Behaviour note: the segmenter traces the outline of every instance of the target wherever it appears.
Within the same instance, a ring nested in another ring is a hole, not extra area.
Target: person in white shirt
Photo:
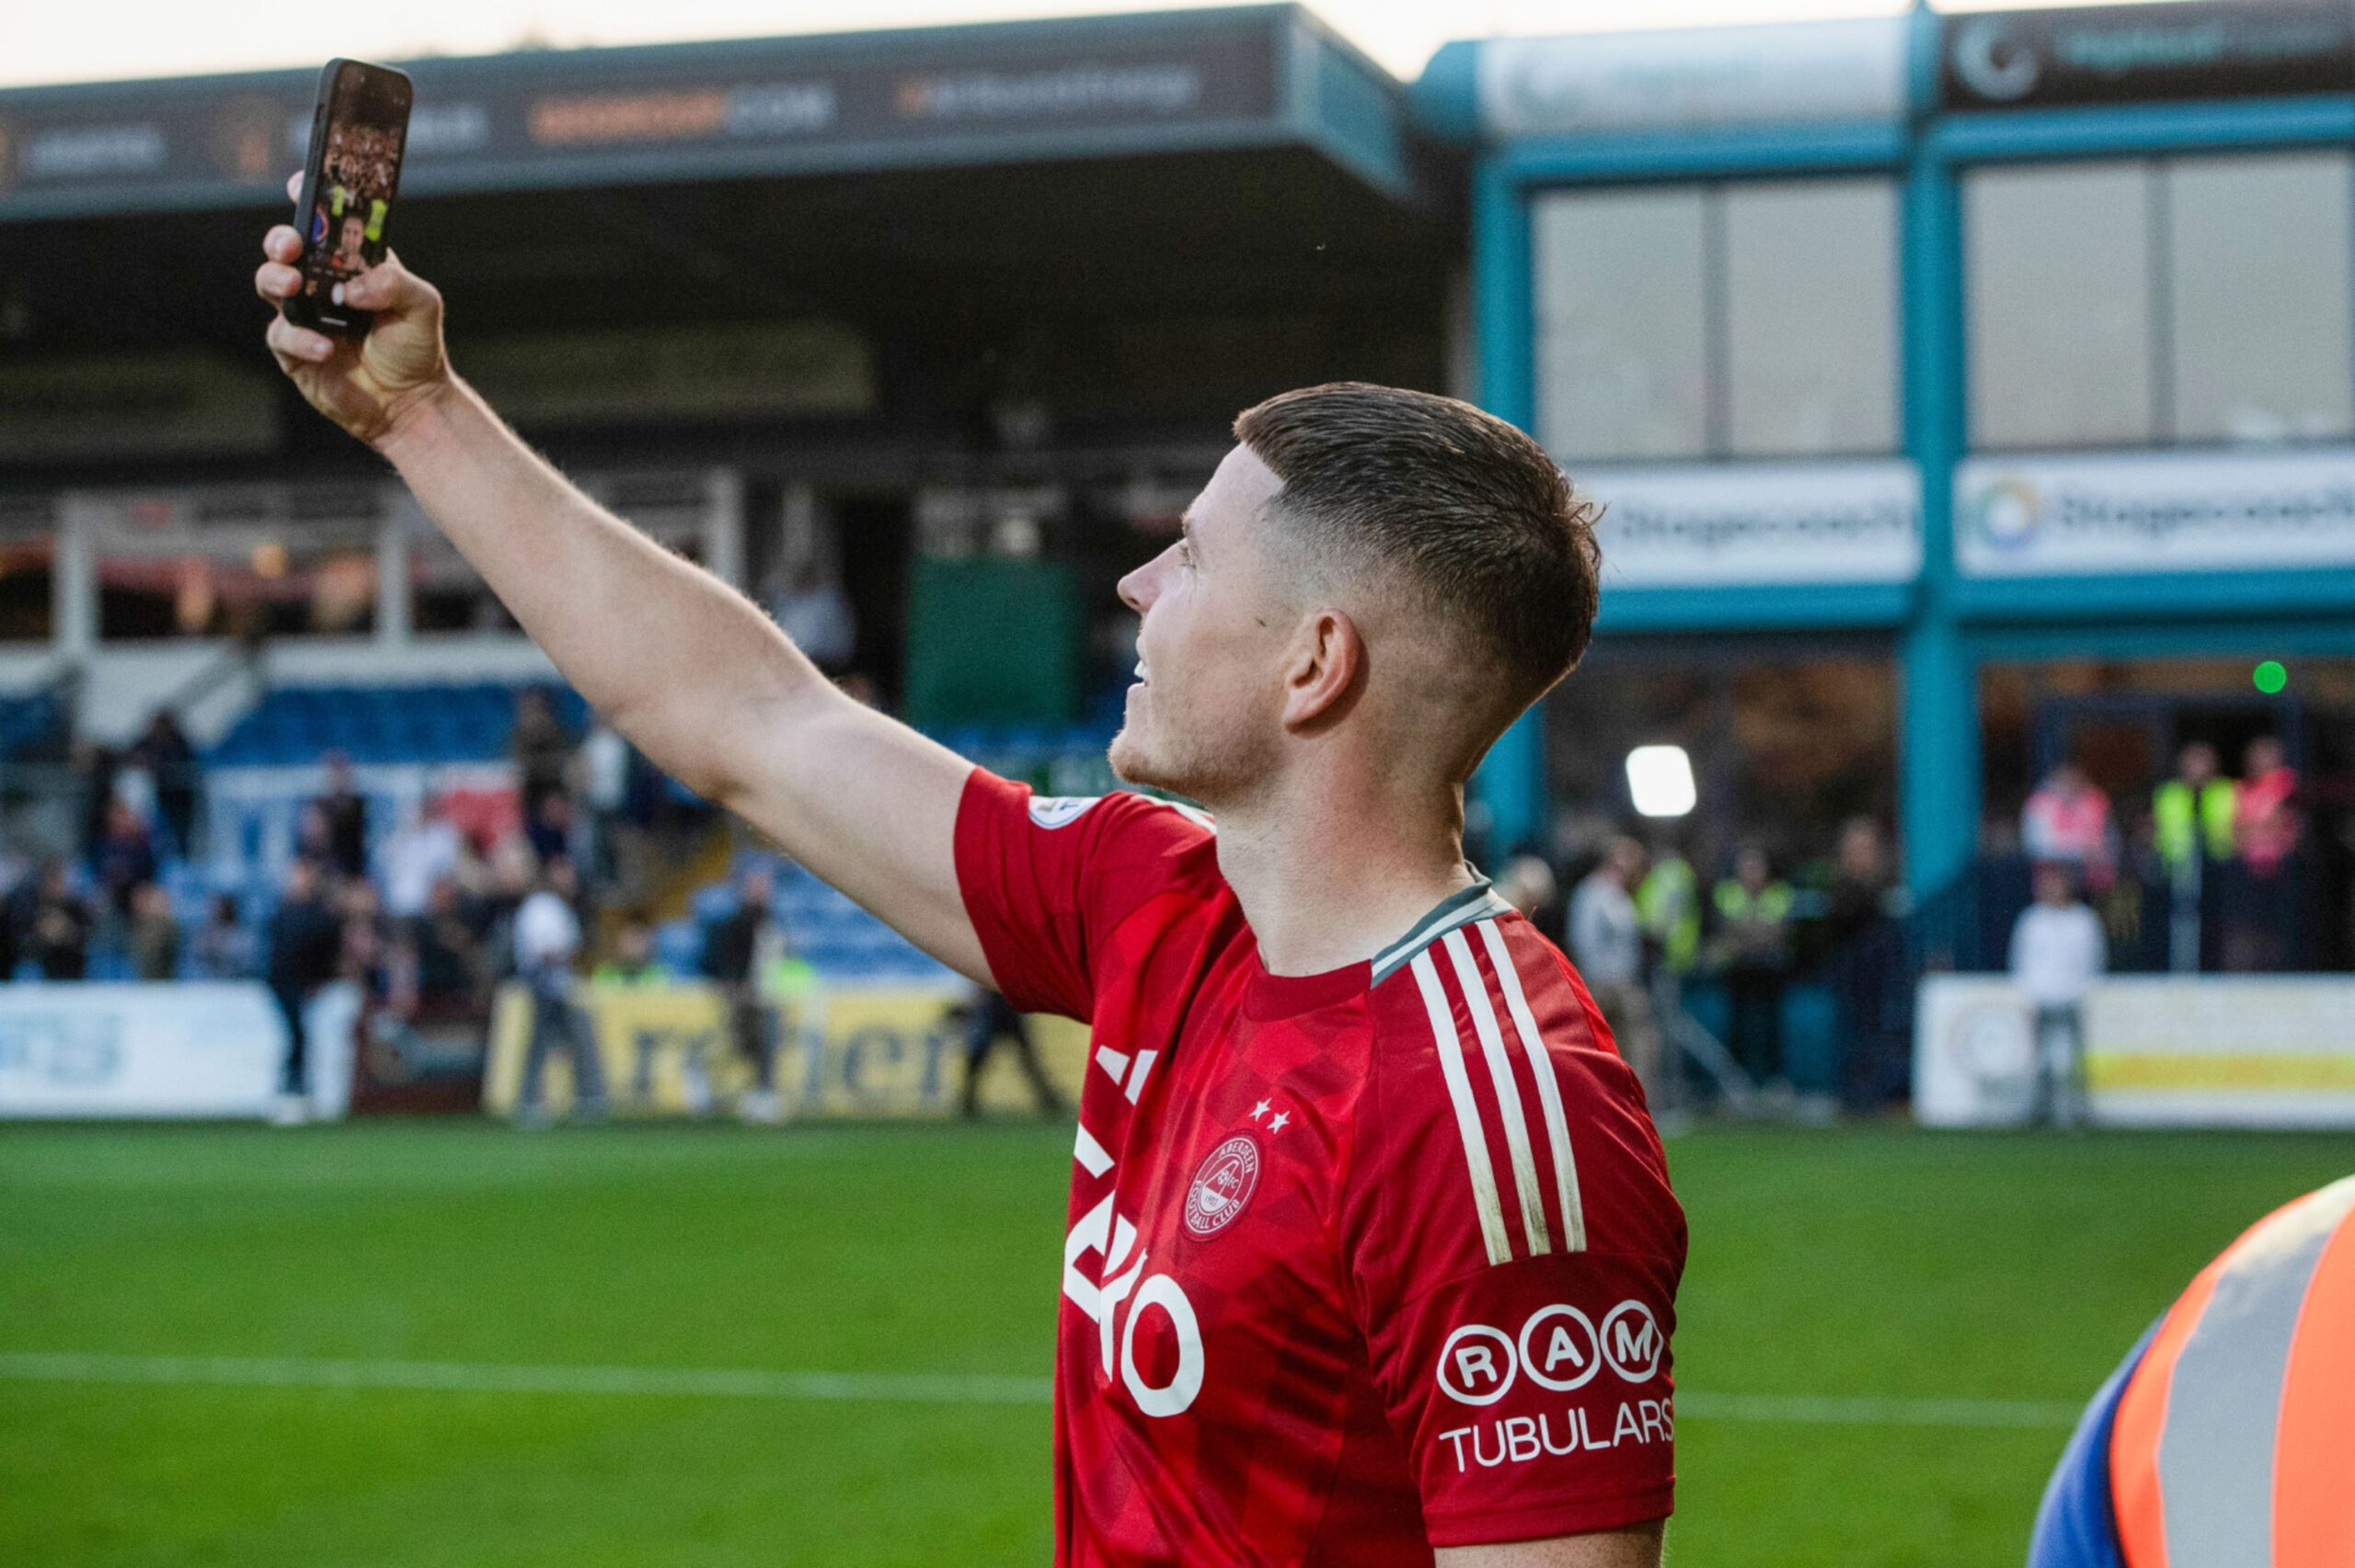
[[[567,1051],[575,1074],[575,1115],[581,1119],[600,1119],[605,1109],[603,1073],[590,1022],[574,1003],[574,966],[581,943],[580,924],[570,899],[577,887],[569,863],[559,858],[547,863],[535,887],[518,909],[513,924],[516,971],[531,990],[532,1016],[523,1082],[515,1118],[523,1127],[546,1125],[543,1082],[548,1054],[560,1043]]]
[[[1621,1056],[1636,1072],[1655,1103],[1660,1103],[1659,1037],[1643,977],[1642,926],[1632,892],[1645,875],[1646,852],[1634,839],[1620,836],[1607,844],[1602,863],[1579,883],[1571,897],[1568,916],[1569,948],[1580,973],[1612,1032]]]
[[[385,911],[405,930],[422,921],[435,884],[457,872],[462,848],[459,830],[444,817],[439,799],[427,794],[411,806],[399,826],[380,843],[376,854]]]
[[[2065,1126],[2076,1126],[2085,1116],[2083,1005],[2086,995],[2107,967],[2107,942],[2101,922],[2091,908],[2077,898],[2070,868],[2059,864],[2039,864],[2034,875],[2035,901],[2017,918],[2010,941],[2009,966],[2012,979],[2034,1010],[2036,1090],[2033,1118]]]

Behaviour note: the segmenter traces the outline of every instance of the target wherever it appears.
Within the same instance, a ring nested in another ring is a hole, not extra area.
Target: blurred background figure
[[[1690,860],[1674,841],[1663,837],[1654,843],[1648,855],[1648,869],[1636,890],[1636,900],[1644,935],[1659,972],[1678,982],[1694,971],[1700,959],[1703,917],[1697,876]]]
[[[345,754],[335,750],[325,757],[326,788],[314,803],[324,837],[323,852],[327,867],[339,878],[364,878],[368,870],[368,802],[357,789],[351,762]]]
[[[581,945],[581,927],[572,900],[578,890],[570,863],[557,859],[546,865],[536,886],[518,909],[512,924],[516,971],[530,991],[531,1021],[523,1082],[516,1114],[517,1125],[529,1127],[547,1126],[544,1082],[548,1056],[558,1047],[566,1050],[574,1074],[573,1115],[578,1120],[602,1120],[606,1106],[603,1066],[589,1020],[575,1003],[575,966]]]
[[[1655,1098],[1660,1093],[1659,1037],[1645,981],[1643,933],[1633,891],[1643,878],[1646,856],[1640,842],[1621,835],[1607,842],[1601,862],[1574,889],[1569,904],[1568,946],[1590,991],[1603,1013],[1621,1054]]]
[[[159,864],[147,825],[129,803],[118,797],[108,804],[103,834],[91,854],[91,865],[107,917],[113,921],[128,921],[133,890],[155,879]]]
[[[2152,843],[2170,894],[2169,963],[2177,973],[2197,972],[2205,966],[2210,909],[2215,904],[2215,870],[2232,860],[2235,852],[2239,790],[2234,781],[2220,775],[2217,750],[2206,741],[2195,741],[2180,749],[2175,773],[2158,785],[2152,796]]]
[[[453,876],[443,876],[433,882],[422,915],[415,921],[408,941],[415,963],[415,998],[419,1011],[435,1013],[478,1011],[487,1004],[491,981],[490,967],[479,933],[466,920],[459,885]]]
[[[320,864],[304,856],[290,862],[269,932],[267,981],[287,1029],[288,1046],[271,1119],[276,1126],[298,1126],[309,1118],[311,1082],[307,1007],[319,989],[337,977],[342,955],[342,924]]]
[[[593,985],[620,988],[667,986],[675,982],[676,977],[654,953],[652,928],[641,915],[633,913],[624,919],[617,929],[612,954],[594,969],[590,979]]]
[[[980,1085],[986,1061],[1002,1047],[1012,1049],[1017,1066],[1028,1081],[1040,1116],[1052,1119],[1068,1114],[1061,1097],[1044,1071],[1027,1018],[994,988],[976,986],[965,1005],[965,1072],[960,1106],[961,1115],[969,1120],[978,1116]]]
[[[456,875],[464,851],[461,833],[448,818],[437,796],[426,793],[410,806],[397,827],[385,838],[376,853],[385,912],[398,929],[412,926],[424,917],[434,888]]]
[[[1787,884],[1775,878],[1766,851],[1752,843],[1737,851],[1733,875],[1717,882],[1711,899],[1715,928],[1707,947],[1713,968],[1724,978],[1731,1017],[1729,1046],[1753,1083],[1788,1094],[1789,1085],[1784,1075],[1782,1001],[1791,960],[1791,926],[1795,896]]]
[[[259,945],[253,928],[243,920],[235,895],[218,892],[208,902],[206,918],[190,943],[191,978],[217,980],[247,979],[259,978]]]
[[[26,933],[21,946],[37,978],[52,981],[83,979],[87,971],[93,921],[89,906],[73,886],[71,871],[63,860],[53,859],[45,864],[32,887],[22,926]]]
[[[145,881],[134,888],[131,896],[127,946],[133,979],[149,982],[171,981],[179,976],[183,937],[167,892],[156,883]]]
[[[581,803],[586,811],[589,844],[584,860],[592,884],[618,887],[625,900],[634,901],[639,894],[638,855],[624,841],[634,830],[628,816],[635,760],[632,748],[621,733],[600,716],[595,718],[578,752]]]
[[[2252,1568],[2340,1568],[2355,1560],[2355,1508],[2349,1501],[2349,1462],[2355,1450],[2355,1176],[2290,1203],[2248,1230],[2210,1265],[2148,1332],[2089,1405],[2048,1486],[2034,1528],[2028,1568],[2162,1568],[2247,1563]]]
[[[184,858],[197,853],[195,835],[201,784],[200,765],[193,747],[169,709],[157,709],[129,755],[150,774],[160,823],[167,835],[167,852]]]
[[[2300,782],[2279,740],[2268,735],[2251,741],[2245,755],[2245,775],[2236,793],[2234,834],[2239,856],[2240,883],[2235,915],[2226,932],[2223,967],[2237,972],[2270,972],[2288,967],[2300,916],[2299,852],[2305,827],[2299,802]]]
[[[2064,864],[2039,864],[2034,875],[2035,901],[2016,918],[2010,940],[2010,975],[2033,1009],[2032,1038],[2037,1089],[2031,1118],[2063,1127],[2080,1126],[2086,1116],[2084,1003],[2107,967],[2107,941],[2099,918],[2076,894],[2074,869]]]
[[[526,686],[516,695],[509,750],[514,763],[523,820],[528,824],[539,821],[543,802],[564,790],[574,741],[544,692]]]
[[[2022,808],[2020,832],[2022,849],[2032,861],[2066,864],[2077,870],[2086,887],[2097,892],[2108,887],[2114,862],[2114,829],[2108,798],[2074,762],[2065,762],[2055,768],[2029,796]]]
[[[1511,858],[1492,882],[1497,893],[1525,917],[1534,918],[1558,897],[1557,882],[1552,868],[1543,857],[1533,853],[1521,853]]]
[[[749,1121],[775,1122],[783,1113],[775,1084],[778,1036],[777,1021],[764,991],[768,978],[786,963],[787,951],[784,932],[774,914],[775,877],[765,862],[756,860],[747,865],[737,881],[735,907],[706,929],[703,956],[704,975],[720,988],[729,1008],[730,1036],[735,1049],[754,1072],[754,1087],[744,1095],[738,1113]]]

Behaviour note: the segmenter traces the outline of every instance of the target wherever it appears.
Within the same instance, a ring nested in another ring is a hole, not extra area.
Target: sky
[[[0,86],[315,65],[334,55],[389,61],[423,55],[496,52],[530,43],[563,47],[744,37],[1119,11],[1178,9],[1204,0],[396,0],[373,6],[255,3],[251,0],[0,0]],[[1437,46],[1453,37],[1726,24],[1890,13],[1909,8],[1905,0],[1311,0],[1314,8],[1401,78],[1412,78]],[[1936,0],[1939,9],[1994,9],[2011,0]]]

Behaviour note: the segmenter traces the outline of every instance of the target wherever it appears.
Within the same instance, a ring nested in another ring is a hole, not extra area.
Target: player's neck
[[[1288,976],[1317,974],[1371,957],[1411,928],[1432,907],[1476,880],[1462,853],[1462,799],[1460,786],[1410,788],[1373,771],[1373,776],[1345,779],[1301,777],[1259,800],[1219,808],[1217,842],[1221,871],[1235,893],[1269,972]]]

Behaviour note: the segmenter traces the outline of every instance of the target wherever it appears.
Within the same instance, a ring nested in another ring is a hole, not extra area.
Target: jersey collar
[[[1478,920],[1512,912],[1512,907],[1492,888],[1487,878],[1480,878],[1475,885],[1447,898],[1425,915],[1406,935],[1375,956],[1372,962],[1371,984],[1377,985],[1449,932]]]
[[[1307,976],[1277,976],[1258,966],[1245,996],[1246,1015],[1260,1020],[1294,1015],[1365,993],[1449,932],[1470,922],[1511,911],[1511,906],[1493,891],[1486,878],[1479,879],[1475,885],[1447,898],[1415,923],[1406,934],[1369,960]]]

